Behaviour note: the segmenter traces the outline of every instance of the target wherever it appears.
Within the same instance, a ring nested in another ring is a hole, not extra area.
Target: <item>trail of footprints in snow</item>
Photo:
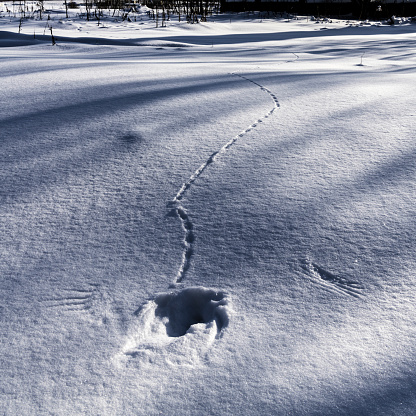
[[[230,300],[225,292],[203,287],[192,287],[157,295],[151,300],[145,303],[136,313],[136,324],[130,333],[119,357],[147,359],[152,361],[163,358],[169,362],[185,363],[187,362],[195,364],[200,358],[205,355],[213,341],[222,336],[224,329],[228,326],[231,309]],[[240,138],[249,132],[265,119],[269,117],[279,106],[279,102],[273,93],[258,83],[238,74],[232,74],[252,83],[269,94],[273,101],[273,108],[262,117],[253,123],[222,146],[219,150],[212,153],[209,157],[191,176],[182,186],[168,206],[174,212],[181,222],[184,233],[182,259],[180,266],[175,278],[169,288],[174,289],[183,281],[190,266],[190,262],[193,254],[193,244],[195,239],[193,223],[182,203],[183,198],[192,185],[201,175],[219,156],[223,154]]]
[[[159,356],[169,361],[180,363],[194,363],[198,356],[204,355],[214,340],[222,335],[224,329],[228,326],[231,306],[229,298],[225,292],[203,287],[192,287],[157,295],[151,300],[145,303],[136,313],[136,323],[128,335],[126,342],[118,357],[139,357],[154,360]],[[235,142],[249,132],[270,115],[279,107],[279,103],[275,95],[269,90],[258,83],[244,76],[237,74],[232,74],[250,82],[269,94],[273,101],[273,108],[260,118],[223,145],[220,149],[212,154],[193,174],[177,193],[170,205],[181,222],[184,233],[182,260],[174,281],[170,287],[175,288],[183,281],[190,265],[195,237],[191,219],[183,205],[182,200],[185,194],[204,171],[208,167],[221,155],[226,153]],[[101,313],[106,301],[105,292],[96,284],[90,284],[84,289],[64,289],[62,296],[52,297],[43,300],[48,308],[62,308],[67,311],[94,312]]]
[[[274,104],[273,108],[260,118],[245,129],[235,136],[222,146],[220,150],[214,152],[210,156],[191,176],[182,186],[170,204],[173,204],[176,210],[177,215],[181,222],[185,233],[185,237],[183,242],[184,248],[182,256],[182,261],[174,282],[170,285],[173,289],[177,284],[182,282],[189,267],[191,258],[193,253],[193,245],[194,239],[193,226],[189,216],[186,210],[181,203],[182,198],[192,185],[211,164],[221,155],[225,154],[230,147],[239,139],[249,132],[265,119],[272,115],[275,110],[280,107],[277,97],[271,91],[260,84],[242,75],[235,73],[231,73],[257,86],[263,91],[267,93],[272,99]]]

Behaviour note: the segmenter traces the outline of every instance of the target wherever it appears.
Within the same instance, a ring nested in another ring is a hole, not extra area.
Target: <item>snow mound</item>
[[[148,301],[136,312],[137,320],[130,333],[119,357],[125,360],[131,358],[153,362],[161,360],[167,362],[181,364],[195,364],[203,358],[215,340],[220,338],[229,323],[231,309],[229,297],[223,292],[201,287],[191,287],[180,291],[160,294],[153,300]]]
[[[13,47],[22,46],[35,45],[39,43],[38,40],[34,39],[33,36],[30,36],[21,34],[17,34],[6,31],[0,31],[0,47]]]

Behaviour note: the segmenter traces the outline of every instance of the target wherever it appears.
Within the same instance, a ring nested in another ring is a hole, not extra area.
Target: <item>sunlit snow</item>
[[[254,14],[211,15],[205,23],[178,22],[177,15],[157,29],[143,7],[127,22],[107,10],[100,23],[84,20],[81,9],[72,9],[67,19],[62,2],[48,2],[44,16],[23,20],[6,11],[6,2],[0,5],[0,297],[1,362],[0,411],[5,415],[411,415],[416,406],[416,289],[416,184],[416,25],[409,20],[393,26],[375,22],[363,25],[356,21],[267,18]]]

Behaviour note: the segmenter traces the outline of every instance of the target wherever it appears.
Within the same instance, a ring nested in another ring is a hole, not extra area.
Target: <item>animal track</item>
[[[280,107],[280,104],[275,94],[273,93],[268,89],[255,81],[252,80],[244,76],[239,74],[234,73],[232,74],[238,76],[241,78],[247,81],[252,83],[257,86],[263,91],[267,92],[270,96],[274,102],[274,108],[267,113],[263,118],[266,118],[272,114],[276,109]],[[261,119],[257,121],[261,122],[263,120]]]
[[[117,355],[118,359],[125,360],[131,357],[147,358],[152,362],[159,359],[166,360],[170,362],[195,364],[206,353],[213,342],[222,335],[224,329],[228,326],[231,310],[230,301],[225,293],[201,287],[193,287],[174,292],[162,294],[147,302],[136,312],[136,325],[132,330],[122,351]],[[216,158],[224,154],[236,141],[254,128],[266,118],[270,116],[279,105],[276,96],[263,86],[241,75],[237,75],[242,79],[251,82],[269,94],[273,101],[274,105],[272,109],[222,146],[219,150],[212,153],[208,158],[191,176],[182,186],[168,206],[181,222],[184,231],[182,261],[175,278],[170,287],[175,289],[178,284],[182,283],[190,266],[195,238],[193,223],[187,211],[182,204],[182,199],[192,185],[209,166],[215,162]],[[164,354],[158,354],[162,349]]]
[[[183,280],[184,276],[187,271],[189,267],[190,261],[193,251],[192,245],[194,241],[193,225],[187,213],[183,207],[179,206],[176,210],[176,212],[182,222],[182,226],[185,232],[184,242],[183,240],[184,250],[182,256],[182,261],[175,280],[175,283],[179,283]],[[171,287],[175,287],[172,284]]]
[[[213,152],[209,157],[191,176],[182,186],[172,201],[168,206],[173,203],[177,214],[182,224],[185,234],[183,242],[184,250],[182,256],[182,261],[174,281],[170,286],[173,287],[182,282],[189,267],[191,258],[193,253],[193,244],[195,237],[193,231],[193,226],[189,216],[181,203],[181,201],[186,193],[192,185],[211,164],[215,162],[216,158],[221,155],[226,153],[229,148],[239,139],[249,132],[265,119],[269,117],[280,105],[275,95],[269,90],[260,84],[244,76],[232,73],[235,75],[243,79],[252,83],[257,86],[263,91],[267,92],[273,100],[274,107],[261,118],[257,120],[222,146],[220,150]]]
[[[70,311],[79,310],[90,310],[96,302],[100,296],[99,289],[99,285],[95,284],[89,284],[90,287],[87,289],[63,289],[63,291],[68,293],[68,296],[64,296],[52,298],[45,299],[44,301],[47,307],[53,308],[58,307],[63,308]]]
[[[42,300],[44,304],[47,308],[53,309],[51,308],[59,309],[63,312],[67,311],[72,313],[76,312],[87,313],[96,322],[103,324],[111,324],[115,322],[114,317],[116,314],[120,318],[120,311],[114,308],[114,302],[106,287],[98,284],[90,283],[86,288],[80,289],[62,289],[63,294],[67,293],[67,296],[50,297]]]
[[[348,280],[342,277],[336,275],[326,270],[320,266],[314,263],[307,259],[301,261],[301,265],[300,266],[304,274],[309,277],[312,282],[317,283],[325,287],[326,289],[334,291],[345,295],[349,295],[357,298],[361,296],[363,288],[364,287],[357,282]]]
[[[187,288],[179,292],[159,295],[155,300],[157,307],[154,315],[165,321],[166,327],[166,332],[169,337],[179,337],[185,335],[194,324],[209,324],[214,323],[217,331],[217,337],[228,324],[229,319],[226,307],[228,304],[225,293],[203,288]]]
[[[137,324],[133,329],[122,351],[123,355],[129,357],[138,357],[153,356],[154,352],[163,349],[170,360],[174,355],[179,362],[187,361],[190,356],[194,361],[197,356],[203,355],[217,338],[221,337],[223,330],[229,325],[230,307],[230,302],[226,293],[200,287],[191,287],[178,292],[164,293],[147,302],[136,312]]]
[[[68,292],[68,296],[52,298],[45,299],[46,306],[50,308],[59,307],[63,307],[67,310],[87,310],[91,308],[94,296],[98,286],[96,285],[89,285],[92,287],[88,289],[64,289],[64,292]]]

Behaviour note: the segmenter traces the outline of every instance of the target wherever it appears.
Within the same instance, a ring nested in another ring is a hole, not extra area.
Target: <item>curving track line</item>
[[[257,120],[227,142],[217,151],[211,154],[209,158],[200,166],[182,186],[174,198],[172,202],[178,218],[180,219],[184,233],[182,260],[178,271],[175,278],[170,287],[174,288],[178,284],[183,281],[190,265],[190,261],[193,253],[193,243],[195,238],[193,230],[193,225],[188,214],[181,201],[186,193],[192,185],[213,162],[215,162],[216,158],[226,153],[230,147],[234,145],[237,141],[254,128],[265,119],[274,113],[274,111],[280,107],[277,97],[268,89],[262,85],[242,75],[235,73],[231,74],[241,78],[246,81],[250,82],[258,87],[269,95],[273,101],[273,108],[262,117]]]

